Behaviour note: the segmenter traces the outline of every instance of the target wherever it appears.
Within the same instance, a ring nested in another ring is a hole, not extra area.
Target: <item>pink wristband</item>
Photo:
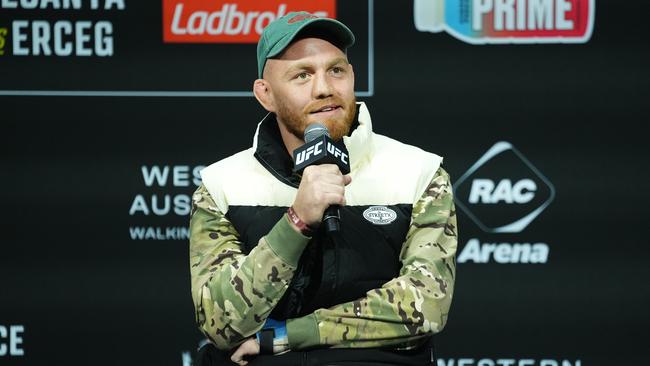
[[[303,221],[300,218],[295,212],[293,208],[294,207],[289,207],[287,211],[288,216],[290,220],[300,231],[303,235],[310,237],[313,235],[314,230],[308,225]]]

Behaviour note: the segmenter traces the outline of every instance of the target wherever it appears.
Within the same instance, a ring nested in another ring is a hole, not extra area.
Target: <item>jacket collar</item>
[[[300,180],[300,175],[293,173],[294,160],[288,153],[282,139],[274,113],[268,113],[258,124],[253,141],[254,156],[263,166],[279,180],[293,187],[298,187]],[[348,135],[343,137],[343,141],[349,153],[352,173],[369,160],[372,152],[372,125],[369,112],[364,102],[358,102],[355,121],[351,127],[351,131]]]

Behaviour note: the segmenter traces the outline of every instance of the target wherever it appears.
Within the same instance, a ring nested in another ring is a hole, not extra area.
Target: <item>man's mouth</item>
[[[314,111],[310,112],[310,114],[323,113],[331,112],[337,110],[341,108],[341,106],[337,105],[326,105]]]

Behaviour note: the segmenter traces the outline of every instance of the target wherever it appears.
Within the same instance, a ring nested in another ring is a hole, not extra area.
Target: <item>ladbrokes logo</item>
[[[555,195],[555,189],[549,180],[545,177],[516,149],[509,142],[498,142],[491,148],[457,181],[454,187],[458,206],[483,230],[490,233],[517,233],[523,230],[551,203]]]
[[[336,18],[336,0],[313,0],[309,1],[291,0],[175,0],[163,0],[163,37],[165,43],[257,43],[264,28],[272,21],[292,11],[306,11],[321,17]]]

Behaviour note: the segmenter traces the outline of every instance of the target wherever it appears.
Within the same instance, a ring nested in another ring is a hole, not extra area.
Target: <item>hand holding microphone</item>
[[[311,227],[318,227],[323,219],[324,213],[331,205],[345,205],[345,186],[351,182],[351,177],[348,175],[343,175],[335,164],[325,164],[323,165],[315,165],[309,166],[304,170],[302,178],[293,206],[295,212],[305,223]]]
[[[351,183],[351,176],[345,174],[350,172],[348,152],[343,144],[332,141],[326,127],[318,123],[312,123],[305,131],[305,144],[294,151],[295,171],[302,171],[302,179],[293,206],[295,212],[301,220],[311,227],[317,227],[323,221],[328,232],[339,231],[339,219],[338,207],[345,204],[345,186]]]

